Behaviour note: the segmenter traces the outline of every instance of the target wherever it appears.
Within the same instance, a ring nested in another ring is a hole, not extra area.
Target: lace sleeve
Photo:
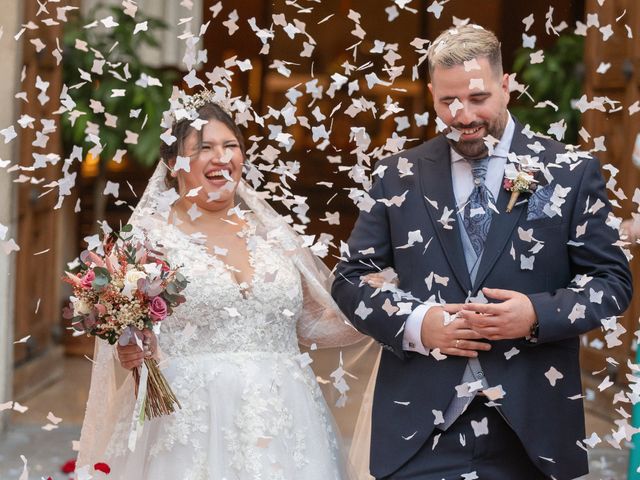
[[[96,338],[89,396],[80,438],[77,462],[77,471],[81,471],[83,467],[91,468],[96,463],[104,460],[103,455],[108,445],[118,418],[117,398],[125,398],[134,401],[133,385],[130,374],[119,365],[115,355],[115,347],[100,339]]]
[[[365,338],[345,318],[329,293],[333,276],[323,262],[304,246],[301,238],[293,229],[268,203],[264,197],[267,193],[259,193],[242,182],[238,186],[237,192],[240,198],[251,210],[259,223],[266,231],[269,238],[277,242],[293,261],[301,276],[304,297],[303,311],[298,323],[297,330],[300,343],[306,346],[316,344],[318,348],[341,347],[353,344]]]
[[[359,332],[351,325],[335,303],[329,292],[332,279],[329,269],[320,260],[307,249],[299,247],[292,257],[301,275],[303,294],[303,310],[297,325],[297,330],[299,342],[307,347],[316,344],[318,348],[341,347],[350,345],[364,339],[364,335]]]

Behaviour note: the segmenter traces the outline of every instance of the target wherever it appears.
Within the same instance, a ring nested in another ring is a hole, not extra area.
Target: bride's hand
[[[389,267],[379,272],[371,273],[360,277],[361,281],[365,282],[370,286],[374,288],[382,288],[384,284],[393,284],[396,288],[399,283],[398,277],[396,273],[393,269]]]
[[[640,222],[637,222],[633,219],[627,219],[622,222],[620,226],[620,234],[625,237],[626,241],[630,242],[633,246],[640,237]]]
[[[141,349],[137,343],[132,343],[122,346],[118,344],[117,349],[118,358],[122,367],[130,370],[138,367],[142,365],[144,359],[153,357],[157,352],[158,348],[157,337],[151,330],[146,329],[141,332],[142,336],[141,340],[143,348]]]

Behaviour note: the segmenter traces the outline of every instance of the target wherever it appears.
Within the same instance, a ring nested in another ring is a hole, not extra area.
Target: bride
[[[309,364],[297,345],[344,346],[357,342],[363,337],[344,320],[328,293],[329,271],[302,243],[290,226],[267,205],[262,196],[241,180],[246,155],[242,135],[229,114],[219,106],[213,92],[205,91],[191,97],[183,94],[172,100],[173,126],[169,145],[163,144],[161,161],[130,221],[190,280],[184,293],[188,301],[162,322],[158,334],[145,330],[144,350],[133,344],[115,349],[97,339],[90,393],[80,441],[77,478],[91,478],[94,463],[103,462],[111,468],[110,479],[291,479],[320,480],[349,478],[334,423]],[[135,397],[129,369],[140,366],[145,356],[155,355],[181,406],[174,414],[146,421],[136,435],[133,451],[129,448]]]

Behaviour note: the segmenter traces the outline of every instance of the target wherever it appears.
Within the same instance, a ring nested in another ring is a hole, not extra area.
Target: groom
[[[509,80],[502,70],[500,45],[494,34],[474,24],[444,31],[429,49],[430,89],[437,115],[447,127],[443,134],[417,147],[381,161],[375,170],[380,173],[369,193],[375,204],[370,210],[361,212],[348,243],[348,251],[339,266],[331,293],[355,327],[377,340],[383,347],[373,404],[370,471],[377,479],[570,479],[588,472],[587,455],[581,443],[585,436],[579,361],[579,336],[620,315],[629,304],[632,289],[629,268],[615,229],[607,221],[611,211],[598,161],[550,139],[534,136],[508,113]],[[398,275],[399,287],[389,284],[378,290],[361,281],[362,276],[391,266]],[[505,188],[514,183],[522,189],[509,213],[507,208],[512,193]],[[395,196],[405,198],[400,205],[384,201]]]

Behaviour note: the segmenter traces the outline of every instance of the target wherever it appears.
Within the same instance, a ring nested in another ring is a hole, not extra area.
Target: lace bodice
[[[161,323],[159,342],[162,351],[169,356],[186,356],[202,353],[245,352],[264,352],[299,353],[296,331],[296,323],[302,308],[302,291],[299,273],[293,264],[277,246],[255,233],[255,228],[246,229],[239,241],[246,241],[250,256],[250,263],[254,271],[251,285],[238,285],[228,265],[224,264],[224,257],[211,254],[198,238],[184,233],[174,226],[167,227],[165,223],[161,231],[148,231],[149,238],[161,248],[172,266],[180,266],[182,273],[190,282],[184,293],[188,301],[174,310],[173,314]]]

